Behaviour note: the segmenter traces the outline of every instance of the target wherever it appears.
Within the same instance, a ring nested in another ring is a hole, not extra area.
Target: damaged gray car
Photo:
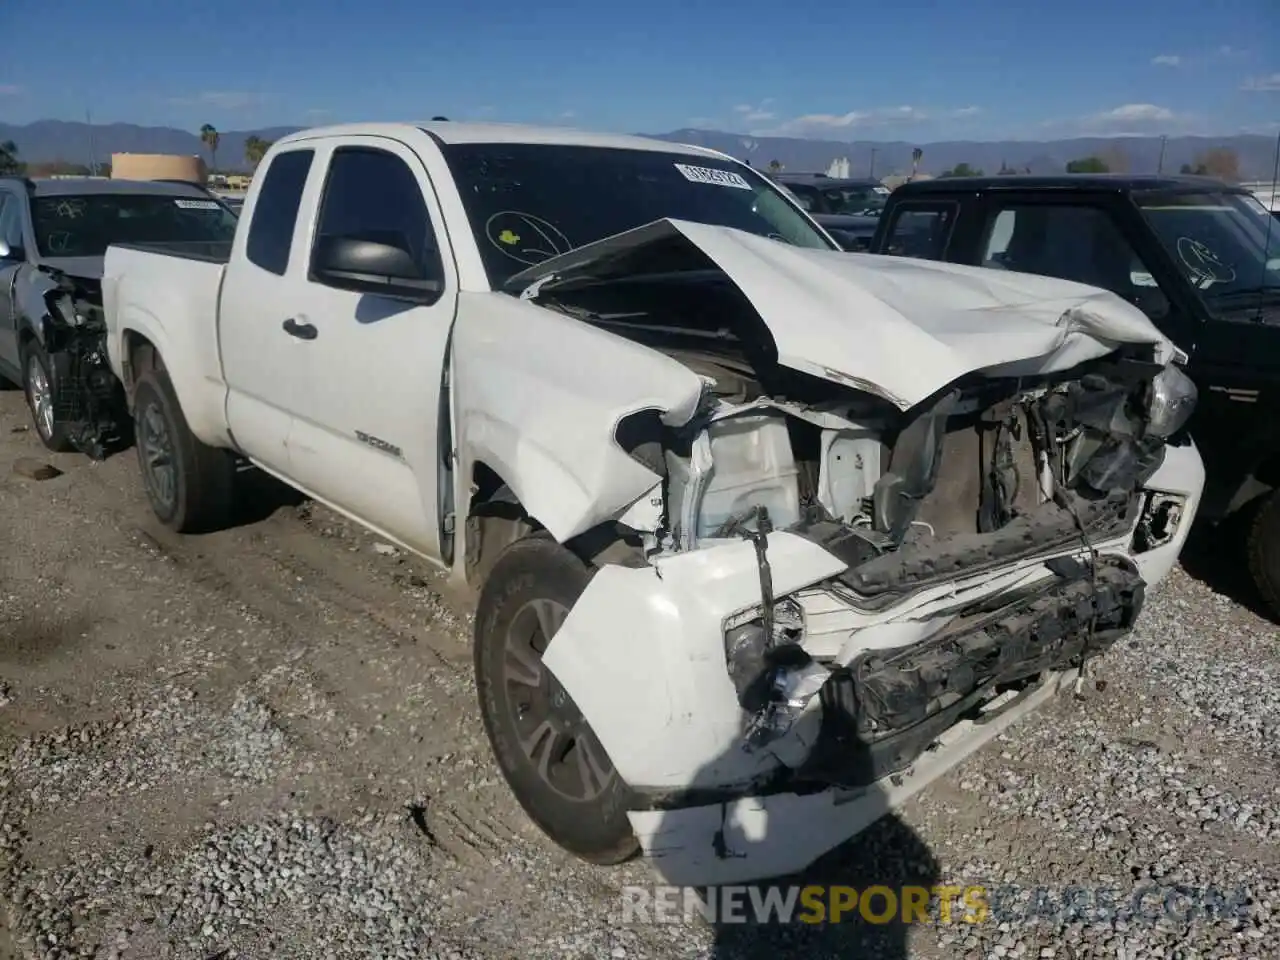
[[[237,221],[232,211],[197,184],[155,181],[146,182],[85,178],[39,179],[0,177],[0,376],[24,387],[34,426],[43,444],[54,452],[77,450],[99,460],[128,443],[129,421],[119,383],[107,364],[101,285],[103,258],[108,244],[122,242],[207,244],[230,241]]]

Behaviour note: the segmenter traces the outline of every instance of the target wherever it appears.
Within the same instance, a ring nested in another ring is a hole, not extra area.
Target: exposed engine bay
[[[122,387],[109,366],[100,281],[75,277],[48,267],[40,267],[40,274],[49,281],[43,293],[44,314],[40,319],[43,344],[53,366],[53,399],[55,420],[66,427],[70,442],[79,451],[96,460],[102,460],[127,444],[129,423]]]
[[[546,285],[530,299],[674,357],[702,378],[706,388],[698,414],[681,428],[664,427],[653,410],[635,414],[619,423],[615,440],[663,480],[651,499],[661,516],[651,527],[633,524],[649,560],[744,537],[754,544],[759,568],[760,603],[723,623],[726,665],[742,710],[744,748],[764,750],[809,716],[822,726],[811,751],[760,792],[866,784],[905,768],[945,730],[977,705],[1099,655],[1131,628],[1143,605],[1145,583],[1132,559],[1096,551],[1095,544],[1168,523],[1169,503],[1157,518],[1143,485],[1158,470],[1196,403],[1195,385],[1175,366],[1158,362],[1150,346],[1131,345],[1063,373],[1015,378],[976,374],[956,382],[904,413],[869,392],[781,367],[753,308],[734,286],[701,271]],[[823,638],[819,612],[824,603],[862,612],[884,611],[933,586],[954,583],[1041,557],[1051,573],[1026,586],[994,596],[977,591],[907,643],[856,649],[857,635]],[[842,573],[801,596],[775,596],[766,535],[783,529],[818,544],[847,565]]]

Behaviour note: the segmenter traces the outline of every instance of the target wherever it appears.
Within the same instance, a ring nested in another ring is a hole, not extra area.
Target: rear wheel
[[[23,386],[27,402],[37,434],[46,448],[54,452],[66,452],[72,448],[65,424],[58,421],[55,403],[55,368],[48,355],[38,341],[32,340],[22,349]]]
[[[230,519],[235,463],[229,452],[205,445],[191,433],[167,374],[163,369],[151,368],[139,378],[135,392],[135,442],[145,489],[154,513],[167,526],[179,532],[202,532],[224,526]]]
[[[524,811],[558,846],[587,861],[608,866],[632,857],[640,848],[626,816],[630,791],[572,698],[543,664],[541,656],[591,578],[592,572],[575,554],[546,536],[534,536],[509,545],[495,561],[480,593],[475,629],[475,665],[482,718],[500,769]]]
[[[1258,590],[1275,615],[1280,618],[1280,489],[1268,495],[1255,514],[1249,531],[1247,546],[1250,570]]]

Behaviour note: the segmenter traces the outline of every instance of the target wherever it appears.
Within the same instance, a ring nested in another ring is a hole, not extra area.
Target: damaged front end
[[[107,327],[103,308],[100,281],[71,275],[49,267],[40,267],[39,272],[40,338],[52,365],[52,397],[54,421],[64,427],[68,440],[74,448],[96,460],[102,460],[127,444],[129,423],[123,389],[109,366],[106,337]]]
[[[654,532],[653,557],[712,547],[731,536],[750,540],[758,564],[760,603],[725,619],[724,657],[742,712],[744,748],[755,751],[784,738],[806,714],[820,713],[819,733],[786,780],[789,790],[807,781],[858,787],[902,770],[955,721],[1000,692],[1085,663],[1133,627],[1147,586],[1132,557],[1095,548],[1130,536],[1144,514],[1143,486],[1163,463],[1169,438],[1184,424],[1196,397],[1193,385],[1178,368],[1130,358],[1108,360],[1038,383],[974,379],[895,419],[857,400],[806,407],[764,398],[744,404],[717,399],[693,425],[687,447],[674,437],[666,452],[671,528]],[[767,535],[778,528],[818,545],[845,565],[840,574],[787,597],[774,596]],[[904,642],[876,641],[853,628],[855,620],[889,625],[897,608],[914,607],[928,595],[948,597],[922,620],[907,619]],[[1030,563],[1044,575],[995,593],[981,590],[983,577]]]
[[[616,258],[590,275],[535,284],[524,297],[663,353],[702,377],[706,392],[696,414],[680,427],[662,423],[659,410],[637,412],[619,422],[614,441],[661,480],[620,522],[643,543],[645,565],[603,567],[561,627],[543,659],[574,699],[643,807],[667,811],[741,799],[861,787],[904,774],[951,731],[1027,700],[1050,677],[1083,667],[1133,627],[1150,581],[1168,572],[1198,503],[1204,470],[1183,429],[1197,399],[1193,383],[1161,352],[1167,344],[1141,316],[1113,299],[1054,308],[1068,321],[1100,332],[1071,340],[1053,320],[1016,325],[1003,303],[985,313],[1040,351],[1024,362],[1007,353],[988,367],[961,352],[988,332],[969,317],[945,316],[949,331],[903,334],[933,345],[937,369],[963,371],[919,401],[903,404],[903,392],[863,382],[865,369],[814,375],[822,361],[781,363],[760,303],[743,295],[743,283],[675,246],[649,245],[643,272]],[[986,282],[978,271],[947,270],[965,283]],[[900,369],[886,373],[907,387],[917,382]],[[794,346],[804,347],[797,327],[787,332]],[[858,336],[883,335],[872,323]]]

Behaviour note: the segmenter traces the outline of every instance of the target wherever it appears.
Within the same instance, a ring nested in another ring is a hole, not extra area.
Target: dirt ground
[[[1276,626],[1181,571],[1153,603],[1137,639],[1116,657],[1109,688],[1096,704],[1058,703],[832,858],[822,875],[857,884],[959,878],[1022,884],[1173,882],[1251,886],[1248,916],[1185,927],[1175,936],[1136,924],[979,925],[771,927],[624,924],[618,920],[621,885],[653,882],[641,862],[610,870],[587,867],[558,852],[526,821],[491,761],[474,700],[467,603],[448,594],[436,573],[326,512],[263,484],[239,527],[209,536],[178,538],[154,522],[141,491],[132,450],[99,464],[75,454],[48,456],[31,430],[20,392],[0,396],[0,957],[419,957],[1060,956],[1166,955],[1165,944],[1186,942],[1207,956],[1261,953],[1261,932],[1275,936],[1280,886]],[[62,475],[37,482],[13,468],[24,457],[55,465]]]

